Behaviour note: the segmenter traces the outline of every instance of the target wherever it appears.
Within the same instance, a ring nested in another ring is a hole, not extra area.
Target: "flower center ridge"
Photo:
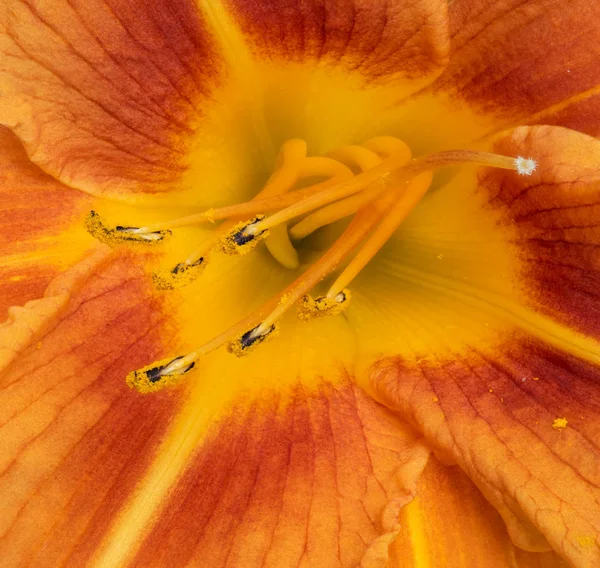
[[[467,150],[451,150],[412,159],[409,147],[397,138],[381,135],[362,144],[340,147],[323,156],[309,158],[305,141],[293,138],[283,144],[273,173],[263,188],[251,201],[219,208],[144,227],[109,226],[92,210],[86,219],[86,228],[99,240],[113,246],[122,242],[160,244],[178,227],[220,221],[211,238],[176,266],[153,273],[153,282],[158,289],[165,290],[183,287],[196,279],[206,267],[210,255],[220,253],[235,255],[250,253],[262,240],[275,259],[287,268],[298,268],[298,256],[292,242],[301,240],[319,228],[347,217],[353,217],[346,229],[321,258],[286,288],[260,308],[191,353],[155,362],[128,375],[127,384],[143,393],[157,391],[178,381],[193,368],[203,355],[224,346],[233,354],[242,357],[277,334],[279,319],[295,304],[301,319],[339,314],[347,308],[351,298],[348,286],[391,236],[429,189],[434,169],[446,166],[471,163],[516,171],[519,175],[530,175],[536,168],[535,160]],[[345,265],[325,295],[314,298],[308,294],[322,280],[336,271],[341,262]],[[300,189],[292,189],[300,180],[324,177],[322,182]]]

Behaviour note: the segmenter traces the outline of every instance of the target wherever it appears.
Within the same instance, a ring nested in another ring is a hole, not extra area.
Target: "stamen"
[[[347,165],[353,165],[357,167],[362,171],[365,171],[381,163],[381,158],[374,152],[366,147],[354,145],[348,145],[332,150],[326,154],[326,156],[343,163]]]
[[[300,139],[284,142],[277,161],[277,168],[263,189],[257,196],[257,198],[283,194],[290,190],[297,181],[301,173],[301,167],[306,158],[307,146],[305,141]],[[295,269],[300,265],[297,253],[291,243],[285,226],[281,226],[272,231],[265,244],[270,253],[280,264],[289,269]]]
[[[298,174],[298,180],[310,177],[333,175],[331,178],[307,188],[287,192],[283,194],[269,195],[247,202],[224,207],[211,209],[207,211],[164,222],[158,223],[140,228],[139,232],[154,232],[166,229],[171,229],[198,224],[209,221],[213,222],[234,217],[244,217],[281,209],[320,193],[353,177],[352,171],[342,164],[336,163],[332,160],[323,158],[324,162],[313,158],[307,158]]]
[[[120,243],[125,242],[131,242],[147,244],[157,244],[172,233],[168,230],[164,230],[149,232],[143,232],[140,228],[117,226],[112,228],[105,224],[96,211],[91,210],[88,215],[85,221],[85,228],[91,235],[101,242],[110,246],[115,246]]]
[[[177,366],[176,363],[182,360],[182,356],[179,357],[166,359],[151,364],[138,370],[133,371],[128,374],[126,378],[126,382],[130,388],[134,388],[143,394],[159,391],[168,386],[172,386],[180,381],[184,374],[188,373],[195,365],[195,361],[182,367]]]
[[[349,180],[286,208],[258,223],[254,224],[244,231],[248,234],[258,234],[272,227],[335,201],[358,193],[368,186],[373,190],[374,197],[389,189],[392,184],[396,186],[409,180],[420,173],[447,166],[471,163],[504,169],[508,169],[525,173],[522,163],[515,158],[491,153],[466,150],[452,150],[428,155],[414,159],[406,165],[396,157],[390,157],[377,166],[356,176]],[[528,158],[527,164],[534,161]]]
[[[322,317],[330,315],[337,315],[345,311],[351,299],[351,295],[350,290],[345,289],[334,297],[322,296],[314,299],[309,295],[305,295],[301,300],[298,306],[298,318],[302,320],[308,320],[317,317]]]
[[[358,253],[343,271],[331,287],[326,296],[331,299],[336,298],[350,283],[389,239],[426,193],[432,181],[432,172],[425,172],[414,179],[403,194],[399,196],[392,208],[366,241]]]
[[[220,237],[227,234],[235,225],[235,221],[229,220],[222,223],[211,240],[192,252],[184,262],[180,263],[170,270],[158,270],[153,275],[154,285],[160,290],[166,290],[184,287],[195,280],[202,272],[207,263],[209,253],[219,243]],[[278,195],[286,191],[295,183],[298,178],[301,160],[306,157],[306,142],[300,139],[291,139],[284,143],[278,157],[276,170],[270,177],[265,186],[257,195],[255,199]],[[287,232],[283,237],[272,239],[277,235],[272,235],[270,240],[274,240],[269,249],[291,245]],[[280,261],[287,260],[274,255]],[[292,246],[293,253],[298,256]],[[287,258],[288,263],[292,262]]]
[[[298,310],[300,319],[338,314],[347,308],[351,297],[348,285],[381,248],[427,191],[432,179],[432,171],[443,166],[471,163],[517,171],[521,175],[530,175],[537,167],[534,159],[471,151],[446,151],[410,160],[410,152],[404,143],[391,137],[377,137],[360,146],[346,146],[333,151],[326,157],[306,158],[306,144],[299,139],[286,142],[279,157],[276,171],[252,202],[216,209],[147,227],[118,227],[111,229],[102,223],[95,212],[91,212],[88,221],[92,233],[105,240],[141,240],[151,242],[162,240],[175,227],[226,218],[209,245],[204,245],[171,270],[156,273],[153,277],[158,288],[169,289],[185,285],[205,268],[208,254],[213,247],[228,254],[243,254],[251,250],[272,231],[269,248],[275,256],[292,267],[298,261],[288,237],[286,222],[306,213],[314,212],[291,229],[294,236],[307,234],[318,227],[355,212],[354,217],[344,232],[319,260],[280,294],[230,328],[187,355],[154,363],[128,375],[127,384],[143,392],[153,392],[178,381],[193,368],[200,357],[223,346],[236,355],[243,356],[276,335],[281,317],[301,299]],[[366,238],[363,245],[324,296],[313,298],[307,294],[322,280],[336,270],[338,265]],[[315,176],[330,177],[325,181],[303,190],[287,191],[300,179]],[[250,213],[256,216],[250,221],[236,221]],[[347,164],[356,167],[362,171],[355,176]],[[267,219],[263,212],[278,211]]]
[[[277,332],[277,320],[294,304],[320,281],[336,268],[340,261],[359,244],[378,221],[390,203],[380,199],[380,202],[372,205],[359,212],[344,232],[327,252],[298,279],[285,289],[278,297],[271,300],[259,309],[196,350],[181,358],[174,359],[171,364],[164,368],[161,375],[175,376],[178,371],[186,372],[191,369],[190,365],[206,354],[229,343],[229,350],[237,355],[247,355],[252,347],[258,345]],[[161,365],[165,361],[146,366],[139,371],[134,371],[128,377],[139,377],[135,383],[131,378],[129,384],[137,388],[148,388],[143,373]],[[154,391],[169,384],[162,380],[156,383]],[[266,319],[263,315],[271,310]]]
[[[298,279],[283,292],[276,308],[263,320],[258,329],[261,332],[265,331],[274,323],[294,304],[312,289],[319,282],[336,269],[338,265],[364,238],[373,228],[391,204],[393,196],[388,194],[357,213],[352,221],[330,249]]]
[[[337,221],[354,213],[377,197],[380,189],[367,189],[355,195],[331,204],[316,211],[292,227],[289,232],[291,239],[298,240],[304,238],[319,228]],[[329,153],[334,157],[341,159],[353,160],[364,171],[381,163],[382,159],[372,150],[358,146],[346,146]],[[365,146],[371,146],[387,157],[394,156],[399,162],[403,160],[406,164],[411,158],[411,150],[403,141],[390,137],[376,137],[366,142]],[[370,154],[359,153],[357,149],[362,150]]]

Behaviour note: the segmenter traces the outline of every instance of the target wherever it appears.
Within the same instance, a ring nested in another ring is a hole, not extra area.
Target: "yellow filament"
[[[348,145],[329,151],[325,156],[350,166],[358,167],[361,171],[365,171],[374,167],[381,162],[381,158],[374,152],[362,146],[352,145]]]
[[[390,211],[369,237],[360,250],[332,285],[326,296],[334,299],[341,291],[345,289],[356,276],[366,265],[387,241],[408,215],[420,201],[427,191],[431,183],[432,177],[432,172],[426,172],[416,177],[402,194],[397,196],[397,200]]]
[[[348,167],[332,158],[324,157],[308,157],[302,163],[300,173],[302,178],[319,177],[324,177],[331,178],[337,175],[342,175],[345,177],[352,177],[352,172]]]
[[[382,216],[385,211],[391,204],[394,197],[388,194],[363,210],[359,211],[353,220],[331,248],[325,254],[322,258],[284,291],[277,306],[262,322],[256,333],[265,332],[294,304],[300,299],[325,277],[336,269],[338,265],[364,238],[372,229]]]
[[[374,189],[367,189],[357,194],[334,203],[316,211],[292,227],[289,232],[291,238],[297,240],[302,239],[321,227],[353,214],[378,196],[379,188]],[[343,161],[347,160],[359,166],[362,171],[370,169],[381,163],[382,159],[372,150],[358,146],[346,146],[333,151],[328,154]],[[388,152],[387,157],[394,155],[400,162],[403,158],[405,164],[411,157],[410,148],[403,142],[391,137],[379,137],[366,141],[365,146],[371,143],[380,153]]]
[[[403,141],[395,137],[389,136],[378,136],[380,137],[375,137],[368,140],[364,143],[364,147],[383,157],[389,157],[405,151],[408,147]],[[409,150],[409,157],[410,155],[410,148]]]
[[[389,188],[391,184],[399,184],[406,181],[422,172],[436,169],[442,167],[467,163],[479,164],[504,169],[518,170],[515,158],[491,153],[466,150],[453,150],[428,155],[414,159],[407,164],[394,155],[373,168],[362,173],[347,181],[288,207],[267,218],[263,221],[252,226],[246,233],[256,235],[272,227],[340,199],[356,194],[368,186],[373,190],[373,198]]]
[[[277,168],[268,181],[264,189],[256,197],[267,197],[286,193],[298,180],[303,162],[307,160],[306,155],[307,149],[305,141],[300,139],[287,140],[283,145],[278,158]],[[283,266],[289,269],[295,269],[300,265],[297,253],[290,241],[285,224],[270,231],[270,237],[265,243],[272,256]]]

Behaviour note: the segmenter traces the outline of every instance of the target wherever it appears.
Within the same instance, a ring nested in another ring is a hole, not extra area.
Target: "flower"
[[[2,376],[2,559],[7,565],[342,566],[400,564],[459,566],[553,565],[598,566],[598,354],[598,131],[598,6],[591,2],[436,0],[389,3],[287,2],[156,0],[3,1],[0,121],[11,128],[2,130],[3,224],[2,299],[9,318],[0,329]],[[143,396],[126,386],[126,374],[193,351],[275,296],[331,246],[335,226],[304,240],[297,260],[279,228],[271,227],[271,255],[262,248],[240,258],[213,253],[199,278],[171,291],[158,290],[166,275],[215,233],[210,223],[173,230],[170,238],[148,249],[99,245],[84,229],[84,218],[96,230],[100,219],[136,228],[250,200],[276,170],[278,148],[308,148],[311,157],[383,136],[404,141],[416,157],[465,148],[538,161],[531,175],[473,165],[435,172],[431,188],[377,255],[351,282],[352,300],[344,314],[298,323],[290,312],[280,321],[281,335],[239,360],[221,348],[185,364],[180,385]]]

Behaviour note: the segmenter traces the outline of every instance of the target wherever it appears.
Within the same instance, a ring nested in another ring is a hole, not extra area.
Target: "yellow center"
[[[222,221],[209,241],[175,266],[152,274],[156,287],[163,290],[185,286],[198,277],[205,268],[211,255],[218,253],[236,255],[249,253],[263,242],[273,257],[286,268],[294,269],[299,266],[298,254],[292,242],[301,240],[320,228],[347,217],[353,217],[345,230],[323,256],[290,285],[260,308],[191,353],[153,363],[128,375],[127,384],[144,393],[156,391],[174,383],[196,366],[197,359],[225,345],[228,351],[238,356],[244,356],[262,343],[276,335],[279,321],[286,311],[298,303],[298,314],[301,319],[342,313],[349,304],[351,295],[347,287],[382,247],[425,194],[432,182],[432,170],[449,165],[472,163],[512,170],[522,175],[530,175],[536,167],[535,160],[464,150],[442,152],[412,159],[409,147],[397,138],[384,136],[368,140],[364,144],[340,147],[321,157],[309,157],[304,140],[293,139],[283,143],[275,170],[261,191],[249,202],[219,208],[144,227],[107,226],[93,210],[87,219],[87,228],[97,239],[112,245],[122,241],[150,244],[160,243],[179,227],[201,223]],[[343,268],[324,296],[313,298],[307,294],[320,282],[344,264]],[[323,179],[318,183],[311,183],[315,178]]]

